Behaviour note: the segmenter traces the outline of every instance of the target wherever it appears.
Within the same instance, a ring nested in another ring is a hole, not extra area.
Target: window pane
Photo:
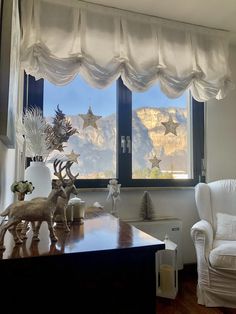
[[[189,102],[190,96],[188,92],[176,99],[171,99],[167,97],[161,92],[160,88],[156,85],[144,93],[132,93],[132,179],[187,179],[192,178],[192,174],[191,161],[192,157],[191,148],[190,107]]]
[[[44,115],[52,125],[58,105],[61,111],[65,114],[67,119],[71,122],[73,128],[77,129],[79,132],[71,136],[69,140],[65,145],[64,152],[55,151],[48,157],[48,164],[52,170],[52,159],[57,155],[61,157],[70,154],[73,150],[75,154],[79,154],[78,164],[73,164],[72,168],[73,172],[79,171],[79,179],[92,179],[116,177],[116,84],[115,82],[109,87],[105,89],[95,89],[90,86],[78,76],[71,83],[64,86],[56,86],[45,80],[44,85]]]

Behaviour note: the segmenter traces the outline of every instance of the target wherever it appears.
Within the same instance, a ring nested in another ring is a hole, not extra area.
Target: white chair
[[[236,308],[236,180],[228,179],[212,182],[207,184],[203,183],[199,183],[195,188],[195,198],[198,211],[201,220],[192,226],[191,231],[191,235],[195,246],[197,259],[198,282],[197,291],[198,303],[210,307],[227,307]]]

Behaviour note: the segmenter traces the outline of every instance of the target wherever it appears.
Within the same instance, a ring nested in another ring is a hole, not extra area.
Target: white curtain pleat
[[[232,86],[228,62],[228,37],[226,32],[210,30],[181,23],[172,22],[115,9],[69,0],[65,3],[60,0],[21,0],[21,23],[22,29],[21,52],[21,63],[26,72],[36,77],[46,79],[57,85],[63,85],[69,83],[78,74],[82,75],[89,84],[98,88],[103,88],[107,86],[120,76],[127,87],[133,91],[144,91],[159,81],[162,90],[169,97],[174,98],[180,96],[187,88],[191,89],[193,97],[200,101],[205,101],[211,98],[223,98]]]

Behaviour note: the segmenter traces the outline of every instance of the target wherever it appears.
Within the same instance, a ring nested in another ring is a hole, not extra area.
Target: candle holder
[[[166,235],[164,240],[165,246],[165,250],[161,250],[156,253],[156,295],[162,297],[173,299],[176,297],[178,290],[178,278],[177,255],[177,245],[173,242],[169,240],[168,235]]]
[[[83,201],[79,198],[78,197],[74,197],[69,200],[67,208],[67,218],[68,222],[73,223],[77,223],[82,224],[84,223],[85,213],[85,201]]]

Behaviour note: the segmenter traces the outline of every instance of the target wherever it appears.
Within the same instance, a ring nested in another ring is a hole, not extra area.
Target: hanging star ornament
[[[94,115],[92,111],[91,107],[90,105],[87,113],[88,114],[79,114],[79,115],[84,121],[83,125],[83,129],[88,128],[86,127],[91,126],[95,128],[96,130],[97,128],[97,126],[96,121],[102,117],[103,116],[98,116]]]
[[[180,125],[179,123],[175,122],[174,123],[171,115],[169,115],[169,120],[166,122],[161,122],[162,124],[165,128],[165,134],[163,135],[168,135],[166,134],[171,133],[177,136],[176,128]]]
[[[149,159],[149,160],[152,164],[151,168],[158,167],[156,168],[160,168],[159,162],[160,164],[161,160],[157,158],[156,154],[153,158]]]
[[[66,157],[69,159],[67,160],[73,162],[78,163],[78,160],[77,160],[80,155],[80,154],[73,153],[75,152],[72,150],[71,153],[66,155]]]

